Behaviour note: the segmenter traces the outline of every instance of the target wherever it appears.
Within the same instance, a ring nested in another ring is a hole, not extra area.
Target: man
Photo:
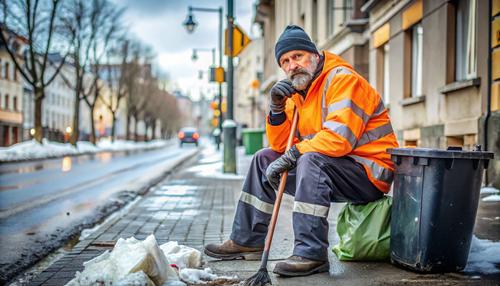
[[[237,209],[230,239],[219,245],[213,244],[205,246],[205,253],[210,256],[223,259],[260,259],[281,173],[285,170],[289,171],[285,192],[294,196],[293,221],[295,240],[293,255],[283,262],[279,262],[274,269],[275,273],[286,276],[299,276],[328,271],[328,223],[327,218],[331,202],[350,202],[364,204],[381,198],[389,190],[393,175],[393,164],[385,149],[398,146],[386,109],[379,94],[341,58],[326,51],[319,53],[307,34],[300,27],[291,25],[286,28],[276,43],[275,55],[279,65],[288,78],[278,82],[270,90],[270,112],[267,118],[266,131],[270,147],[255,154],[245,181]],[[290,129],[294,108],[298,109],[299,119],[293,148],[284,153]]]

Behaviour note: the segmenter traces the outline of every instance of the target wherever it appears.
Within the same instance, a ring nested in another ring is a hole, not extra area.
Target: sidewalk
[[[111,249],[118,238],[125,238],[133,236],[141,240],[153,233],[160,245],[170,240],[202,250],[204,244],[226,240],[230,233],[236,204],[244,176],[220,174],[218,170],[222,165],[220,155],[202,151],[198,156],[184,163],[171,175],[154,187],[122,217],[105,223],[95,232],[76,245],[70,253],[56,262],[31,281],[29,285],[63,285],[73,278],[76,272],[83,269],[83,262],[95,257],[107,249]],[[500,275],[480,276],[469,276],[457,273],[423,275],[400,269],[388,263],[339,262],[330,251],[330,274],[325,273],[299,278],[281,278],[271,275],[274,285],[406,285],[410,284],[429,285],[496,285],[500,284]],[[291,209],[293,205],[293,199],[286,195],[283,201],[277,228],[274,237],[268,268],[271,274],[276,262],[291,255],[293,246],[293,233],[291,223]],[[204,255],[205,267],[210,267],[217,275],[236,275],[243,280],[257,272],[260,261],[218,261]],[[333,204],[329,215],[330,227],[330,242],[333,246],[339,241],[335,231],[335,221],[342,204]],[[239,174],[245,174],[252,157],[240,155],[238,159]]]

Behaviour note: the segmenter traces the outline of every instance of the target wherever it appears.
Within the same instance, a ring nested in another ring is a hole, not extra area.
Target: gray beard
[[[303,73],[293,76],[293,79],[291,79],[292,83],[292,85],[296,90],[301,91],[306,89],[312,78],[312,75],[308,73]]]
[[[306,89],[311,81],[318,65],[318,63],[315,59],[313,55],[311,55],[311,64],[308,68],[302,69],[300,73],[288,77],[291,81],[293,86],[297,91],[301,91]]]

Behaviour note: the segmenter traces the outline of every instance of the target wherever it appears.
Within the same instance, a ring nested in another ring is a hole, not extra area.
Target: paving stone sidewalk
[[[207,170],[221,167],[221,161],[210,161],[205,155],[201,154],[180,166],[175,172],[155,186],[122,217],[108,222],[75,246],[71,252],[56,262],[31,281],[29,285],[63,285],[73,278],[76,271],[83,270],[83,263],[112,248],[117,239],[134,236],[139,239],[143,239],[153,233],[160,245],[168,241],[175,241],[202,251],[204,244],[224,241],[230,234],[236,204],[243,181],[243,176],[222,176],[216,172],[200,172],[197,167],[205,165]],[[429,285],[498,285],[500,277],[496,276],[484,277],[463,275],[454,273],[448,274],[433,274],[423,275],[400,269],[388,263],[347,263],[339,262],[334,255],[330,253],[331,273],[318,274],[307,277],[283,279],[272,275],[273,285],[408,285],[412,284]],[[276,262],[291,255],[293,246],[293,235],[291,223],[291,211],[294,202],[291,197],[285,195],[272,248],[268,268],[271,272]],[[243,280],[258,271],[260,261],[219,261],[203,255],[204,267],[211,267],[218,275],[236,275]],[[329,215],[330,227],[330,241],[332,245],[339,241],[335,233],[336,217],[343,204],[333,204]],[[239,174],[246,174],[251,157],[239,155]]]

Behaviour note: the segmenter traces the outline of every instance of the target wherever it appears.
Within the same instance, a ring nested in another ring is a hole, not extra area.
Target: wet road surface
[[[0,281],[24,268],[58,247],[82,228],[96,222],[101,218],[117,209],[135,196],[131,191],[137,190],[154,178],[160,176],[171,163],[184,155],[186,150],[193,151],[194,147],[187,146],[182,149],[173,146],[149,151],[120,152],[114,153],[106,152],[97,154],[27,162],[0,164],[0,254]]]

